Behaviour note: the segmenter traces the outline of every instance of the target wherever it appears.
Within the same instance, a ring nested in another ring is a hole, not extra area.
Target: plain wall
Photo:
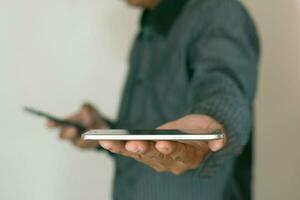
[[[128,8],[122,1],[96,0],[83,1],[75,0],[0,0],[0,108],[1,112],[0,141],[0,199],[50,200],[111,199],[111,187],[114,169],[112,160],[106,154],[90,151],[79,151],[66,142],[59,141],[56,131],[45,130],[45,121],[28,115],[22,112],[22,106],[26,104],[48,111],[62,117],[73,112],[82,102],[87,100],[96,104],[104,114],[113,119],[116,118],[122,87],[126,73],[128,50],[137,28],[139,12]],[[300,199],[300,157],[297,153],[300,143],[300,55],[300,2],[291,0],[244,0],[255,18],[262,38],[262,55],[258,93],[256,105],[256,128],[255,199],[292,200]]]
[[[87,100],[96,104],[104,114],[112,119],[116,118],[123,83],[127,67],[127,53],[137,27],[137,19],[138,11],[129,9],[125,3],[120,1],[87,0],[0,0],[0,108],[1,112],[0,119],[1,124],[0,129],[1,138],[0,143],[0,200],[16,200],[20,199],[29,200],[77,200],[81,199],[100,200],[110,199],[111,193],[112,176],[114,170],[112,160],[105,154],[92,151],[83,152],[75,148],[70,143],[59,141],[57,131],[46,130],[45,120],[28,115],[22,111],[22,105],[30,105],[63,117],[77,110],[82,102]]]
[[[300,142],[300,1],[292,0],[244,0],[257,22],[261,37],[262,47],[262,56],[260,68],[260,75],[256,107],[256,137],[255,192],[255,198],[261,200],[269,199],[278,200],[282,199],[295,200],[300,199],[300,156],[299,152]]]

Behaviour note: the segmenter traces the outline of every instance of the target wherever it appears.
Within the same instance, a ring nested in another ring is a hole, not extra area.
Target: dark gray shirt
[[[236,0],[163,0],[154,11],[144,11],[141,22],[141,29],[136,37],[130,57],[130,68],[126,85],[124,92],[117,124],[117,128],[133,128],[137,129],[154,128],[166,122],[194,113],[209,115],[224,125],[228,135],[228,142],[225,148],[219,152],[210,154],[198,169],[189,171],[180,176],[176,176],[169,173],[159,173],[133,159],[121,156],[115,156],[116,170],[113,196],[115,200],[193,200],[197,199],[208,200],[233,200],[250,199],[251,183],[251,152],[252,112],[253,100],[255,95],[259,47],[258,40],[253,22],[240,2]]]

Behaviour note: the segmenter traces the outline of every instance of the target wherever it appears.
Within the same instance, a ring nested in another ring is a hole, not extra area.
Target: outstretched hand
[[[196,168],[200,166],[204,159],[210,151],[216,152],[223,148],[226,142],[226,136],[224,139],[209,141],[150,141],[129,141],[125,142],[121,141],[99,141],[100,145],[104,148],[114,153],[133,158],[140,162],[144,163],[158,172],[169,172],[178,175],[188,170]],[[195,114],[193,115],[188,115],[175,121],[169,122],[157,128],[160,129],[196,129],[204,132],[211,132],[220,128],[225,133],[223,126],[211,117],[204,115],[199,115]]]

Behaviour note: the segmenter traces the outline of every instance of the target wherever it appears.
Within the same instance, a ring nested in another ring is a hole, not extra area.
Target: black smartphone
[[[24,110],[29,113],[33,114],[37,116],[43,117],[49,120],[53,121],[59,125],[60,126],[71,126],[75,127],[80,135],[87,131],[88,129],[83,126],[82,124],[68,120],[64,120],[56,117],[47,113],[41,111],[33,108],[32,107],[24,106]]]

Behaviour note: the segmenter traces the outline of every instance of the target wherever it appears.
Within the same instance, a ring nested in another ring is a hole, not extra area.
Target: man
[[[116,165],[113,199],[118,200],[192,200],[196,199],[215,200],[238,200],[251,199],[251,149],[252,111],[253,101],[255,94],[259,48],[258,40],[253,22],[239,1],[235,0],[128,0],[129,4],[145,8],[141,21],[141,29],[135,40],[130,58],[130,69],[123,96],[118,120],[114,123],[104,119],[92,105],[84,104],[79,112],[70,118],[75,121],[79,121],[89,128],[118,128],[153,129],[158,127],[162,129],[199,129],[208,132],[218,129],[222,129],[226,135],[226,139],[207,143],[197,141],[186,143],[163,141],[150,142],[142,141],[99,141],[102,147],[112,152]],[[71,127],[64,127],[61,133],[62,138],[71,140],[80,148],[98,148],[99,143],[94,141],[84,141],[76,136],[76,130]],[[47,125],[54,127],[54,123],[50,121]]]

